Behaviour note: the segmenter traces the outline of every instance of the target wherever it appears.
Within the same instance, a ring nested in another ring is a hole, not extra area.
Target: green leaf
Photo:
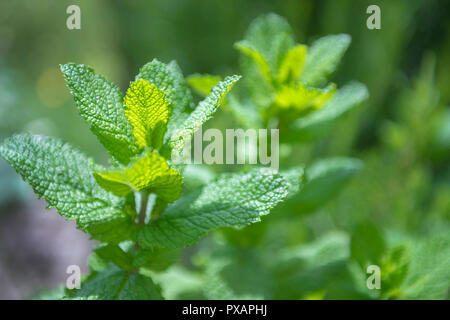
[[[365,224],[363,225],[358,225],[353,232],[351,238],[351,257],[359,263],[363,270],[366,270],[367,266],[372,265],[381,265],[381,260],[382,256],[386,253],[386,244],[383,236],[381,232],[374,226],[370,224]]]
[[[245,40],[238,43],[237,47],[244,51],[248,51],[248,54],[242,52],[240,61],[242,73],[246,76],[243,79],[247,95],[249,94],[256,105],[260,108],[268,108],[273,102],[275,89],[271,80],[276,73],[287,52],[295,45],[291,28],[285,19],[275,14],[271,13],[259,17],[253,21],[245,35]],[[260,65],[256,61],[252,58],[256,58]],[[262,66],[263,74],[260,70]]]
[[[200,127],[208,120],[210,119],[220,105],[225,95],[230,91],[233,86],[240,78],[240,76],[235,75],[229,76],[212,88],[211,93],[202,101],[199,104],[182,125],[174,134],[171,138],[170,143],[171,148],[175,150],[178,154],[182,151],[187,141],[190,140],[195,131]]]
[[[131,83],[126,95],[124,102],[126,107],[125,114],[133,127],[133,133],[140,148],[151,147],[155,149],[161,148],[170,113],[169,105],[165,97],[165,93],[149,82],[138,78],[135,82]]]
[[[404,280],[406,275],[408,271],[410,255],[410,246],[406,244],[401,244],[399,245],[395,245],[389,249],[388,253],[384,255],[380,269],[382,272],[381,277],[382,289],[381,296],[389,298],[398,298],[400,290],[398,290]],[[368,273],[364,273],[364,277],[365,275]]]
[[[208,231],[221,227],[229,226],[246,225],[260,221],[260,217],[266,214],[286,196],[287,192],[284,181],[278,174],[270,174],[261,169],[247,174],[226,175],[202,189],[184,196],[166,209],[159,219],[152,223],[144,226],[139,232],[139,243],[145,247],[179,247],[193,244],[205,235]]]
[[[233,90],[227,97],[227,104],[234,118],[242,125],[246,128],[263,128],[263,120],[260,114],[258,109],[251,99],[238,99]]]
[[[340,117],[356,105],[368,98],[368,92],[366,87],[362,84],[353,82],[338,90],[338,91],[330,101],[322,108],[303,117],[296,120],[288,128],[293,132],[292,136],[288,138],[294,141],[309,141],[330,133],[332,128]]]
[[[261,15],[252,22],[245,36],[245,40],[253,50],[257,51],[267,60],[270,70],[274,71],[278,70],[279,65],[289,49],[294,46],[294,42],[291,28],[288,22],[282,17],[273,13],[270,13],[265,15]]]
[[[93,251],[90,255],[88,259],[88,266],[91,273],[94,272],[99,272],[105,270],[114,265],[111,261],[106,261],[101,258]]]
[[[132,262],[132,258],[130,254],[124,251],[117,245],[112,244],[108,244],[99,247],[94,250],[95,254],[99,257],[106,262],[112,262],[116,265],[123,269],[130,271],[133,269]]]
[[[162,248],[145,249],[140,248],[136,252],[133,258],[133,267],[140,267],[148,269],[155,271],[164,271],[170,266],[177,262],[180,258],[180,249]]]
[[[183,183],[185,188],[189,190],[193,190],[200,187],[204,186],[213,181],[216,177],[215,173],[209,165],[204,165],[190,164],[185,167],[183,171]]]
[[[115,267],[112,267],[98,273],[93,273],[87,280],[82,282],[81,289],[75,291],[74,298],[82,298],[112,300],[112,299],[125,300],[158,300],[162,299],[160,292],[160,288],[154,283],[151,278],[137,273],[130,273],[126,270]]]
[[[283,249],[279,254],[279,258],[277,262],[274,266],[277,274],[284,277],[290,273],[294,273],[302,269],[312,269],[336,261],[349,259],[350,253],[350,240],[347,233],[339,231],[332,231],[311,242]]]
[[[167,202],[172,202],[180,196],[182,187],[182,179],[180,173],[176,170],[172,168],[167,164],[166,160],[155,152],[149,151],[132,163],[129,167],[122,170],[105,171],[101,172],[99,171],[93,172],[94,177],[101,186],[107,190],[119,195],[123,196],[133,191],[136,191],[157,194],[159,198]]]
[[[101,172],[97,171],[91,172],[95,178],[97,182],[102,188],[119,196],[125,196],[131,193],[133,189],[132,185],[129,183],[125,174],[123,171],[103,171]]]
[[[172,113],[167,128],[165,139],[165,141],[172,136],[173,132],[185,121],[192,106],[193,102],[192,94],[187,87],[182,73],[179,67],[175,61],[171,61],[168,65],[155,59],[140,69],[140,73],[136,76],[136,80],[141,79],[148,81],[156,86],[157,88],[166,93],[166,98],[169,103]]]
[[[12,165],[25,181],[29,183],[37,195],[46,199],[50,208],[54,207],[66,220],[75,220],[80,229],[91,234],[95,238],[100,240],[116,242],[132,238],[133,234],[130,216],[124,212],[125,199],[116,196],[106,191],[99,186],[91,174],[91,168],[99,170],[100,166],[94,165],[93,160],[87,157],[82,153],[68,144],[62,142],[58,139],[26,134],[20,134],[5,140],[0,147],[0,155]]]
[[[293,108],[300,111],[312,108],[312,109],[317,110],[323,107],[334,95],[336,91],[336,86],[332,84],[323,89],[318,89],[306,86],[301,83],[297,83],[294,85],[282,86],[278,92],[276,97],[275,102],[279,108]]]
[[[203,287],[205,298],[210,299],[269,299],[273,298],[273,291],[275,286],[274,279],[267,265],[267,256],[263,254],[264,252],[258,248],[247,248],[243,249],[235,246],[230,246],[220,241],[208,250],[200,251],[195,260],[196,265],[205,270],[205,275]],[[272,252],[269,256],[273,256]]]
[[[290,198],[298,194],[303,187],[305,183],[305,170],[303,166],[298,166],[282,172],[280,172],[280,173],[286,181],[287,182],[288,192],[288,198]]]
[[[215,86],[221,81],[221,77],[207,74],[194,74],[187,77],[186,80],[189,86],[198,94],[203,97],[205,97],[209,95],[211,91],[211,89]]]
[[[60,66],[62,72],[66,80],[69,89],[78,107],[81,116],[88,122],[93,133],[97,136],[99,140],[111,154],[115,158],[123,164],[127,164],[130,158],[138,152],[136,142],[132,134],[132,129],[124,114],[123,96],[118,87],[104,78],[102,75],[95,74],[93,69],[81,64],[70,63]]]
[[[350,255],[349,244],[350,243],[348,234],[340,231],[332,231],[308,243],[295,246],[281,250],[274,262],[273,271],[277,278],[277,287],[275,291],[275,299],[304,299],[314,296],[320,296],[331,299],[362,299],[348,284],[351,280],[346,268],[346,263]]]
[[[290,49],[286,54],[282,61],[277,73],[277,81],[280,83],[284,83],[290,80],[297,80],[299,77],[303,69],[305,63],[307,51],[307,46],[299,44],[294,47]]]
[[[302,74],[300,80],[311,86],[317,86],[326,83],[327,79],[336,69],[341,59],[351,42],[351,37],[346,34],[339,34],[337,35],[331,35],[320,38],[312,44],[308,53],[305,66]]]
[[[169,300],[180,299],[205,299],[201,294],[203,284],[202,279],[202,274],[193,271],[179,265],[175,265],[162,273],[156,273],[151,276],[157,283],[161,285],[163,294],[164,297]]]
[[[419,239],[414,245],[408,269],[407,276],[400,289],[402,294],[400,298],[417,299],[448,299],[448,294],[450,286],[450,237],[448,232],[445,234],[436,234],[423,239]]]
[[[175,61],[171,61],[168,65],[155,59],[148,63],[141,68],[139,73],[136,77],[136,80],[141,79],[148,81],[156,86],[157,88],[166,93],[166,97],[169,103],[174,109],[178,109],[181,111],[185,111],[185,109],[190,108],[192,103],[192,96],[186,85],[183,75],[179,67]]]
[[[271,69],[266,59],[257,49],[252,46],[250,42],[243,40],[235,44],[236,49],[237,49],[254,61],[262,75],[264,80],[270,84],[272,80]]]
[[[317,161],[310,166],[306,168],[306,182],[302,188],[297,189],[291,189],[292,191],[289,195],[289,203],[296,206],[298,211],[311,211],[323,204],[331,198],[342,189],[345,184],[357,173],[361,170],[362,166],[361,160],[349,158],[330,158]]]
[[[261,300],[265,298],[264,294],[271,289],[267,290],[268,275],[262,269],[257,260],[258,256],[247,256],[243,255],[240,260],[236,261],[238,263],[233,263],[229,257],[218,257],[210,258],[205,266],[205,276],[202,287],[205,298],[209,300]],[[223,274],[226,272],[230,274],[228,278]],[[241,274],[239,278],[235,277],[237,273]],[[262,277],[265,281],[261,281]]]

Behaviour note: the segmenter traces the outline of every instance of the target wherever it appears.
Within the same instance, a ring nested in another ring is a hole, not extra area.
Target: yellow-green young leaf
[[[141,68],[139,73],[136,77],[136,80],[140,79],[148,81],[153,84],[159,89],[165,92],[171,113],[166,132],[164,142],[166,142],[177,128],[184,122],[188,115],[188,112],[192,111],[193,106],[192,95],[187,85],[181,70],[175,60],[167,64],[154,59],[149,63],[148,63]]]
[[[170,111],[168,102],[165,98],[165,93],[149,82],[141,79],[139,79],[130,85],[125,98],[125,115],[133,127],[133,134],[136,139],[137,143],[140,148],[151,147],[157,149],[161,147],[163,141],[163,137],[166,129]]]
[[[301,83],[297,83],[296,85],[290,86],[282,86],[278,93],[275,101],[276,105],[282,108],[294,108],[298,110],[305,110],[311,108],[318,110],[322,107],[332,98],[336,91],[336,86],[333,84],[331,84],[324,89],[312,88],[306,86]]]
[[[331,132],[333,127],[338,123],[338,119],[351,110],[356,105],[367,99],[369,95],[367,88],[362,83],[353,82],[340,88],[330,101],[321,109],[296,120],[289,126],[289,130],[293,134],[288,138],[297,141],[310,141]]]
[[[133,191],[132,187],[127,180],[124,171],[107,171],[105,172],[93,172],[93,174],[98,183],[102,188],[115,194],[119,196],[125,196]]]
[[[102,172],[93,172],[94,176],[99,184],[105,189],[118,195],[123,196],[133,191],[150,192],[157,194],[159,198],[167,202],[171,202],[175,200],[180,196],[182,187],[182,179],[179,172],[168,165],[165,159],[156,153],[149,151],[144,156],[133,162],[131,166],[122,170],[118,170]]]
[[[214,86],[215,86],[221,81],[221,77],[207,74],[193,74],[186,78],[186,80],[188,84],[195,92],[201,96],[205,97],[208,96]]]
[[[283,83],[289,80],[289,79],[294,80],[298,79],[303,69],[305,63],[307,51],[307,46],[299,44],[288,51],[282,61],[277,74],[277,79],[279,83]]]
[[[237,49],[246,55],[254,61],[258,67],[265,80],[270,83],[272,78],[269,64],[265,57],[255,48],[251,45],[251,43],[245,40],[236,43],[235,46]]]

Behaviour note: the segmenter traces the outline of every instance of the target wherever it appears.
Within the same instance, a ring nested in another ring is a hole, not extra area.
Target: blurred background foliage
[[[186,277],[190,269],[205,270],[201,277],[217,277],[218,272],[224,275],[222,296],[226,290],[234,291],[239,297],[296,298],[444,297],[449,288],[431,288],[432,295],[408,294],[412,283],[417,283],[417,274],[425,273],[443,262],[438,258],[424,266],[412,259],[407,272],[402,269],[404,256],[419,257],[431,248],[421,249],[429,237],[449,233],[450,203],[450,50],[450,2],[434,0],[361,1],[265,0],[256,1],[234,0],[149,1],[63,0],[58,1],[8,0],[0,2],[0,139],[22,131],[61,137],[102,162],[106,162],[106,153],[79,116],[59,70],[59,63],[75,62],[89,65],[125,90],[141,66],[155,57],[164,62],[176,59],[185,74],[202,73],[224,75],[239,71],[238,54],[232,45],[242,38],[251,21],[260,14],[274,12],[286,18],[292,26],[297,42],[308,44],[326,34],[348,33],[352,38],[352,42],[332,80],[339,85],[352,80],[360,81],[368,87],[370,98],[347,115],[332,134],[312,143],[298,145],[286,161],[286,166],[306,164],[306,168],[319,158],[348,156],[362,160],[348,185],[337,184],[337,191],[319,204],[303,208],[293,205],[276,209],[290,212],[281,219],[275,219],[277,211],[260,224],[253,226],[238,236],[228,229],[200,244],[197,255],[190,250],[183,261],[186,269],[177,266],[160,279],[184,284],[191,289],[198,285],[194,276]],[[35,202],[30,190],[4,161],[0,159],[0,225],[8,222],[16,208]],[[368,259],[395,270],[386,276],[387,289],[375,294],[356,289],[363,273],[354,272]],[[382,30],[366,29],[366,9],[372,3],[381,7]],[[68,30],[66,9],[72,3],[81,7],[81,30]],[[289,262],[273,266],[268,251],[280,248],[279,242],[293,249],[282,253]],[[230,128],[238,126],[227,113],[219,112],[212,122],[211,127]],[[217,278],[215,288],[203,288],[201,297],[217,297]],[[234,270],[248,271],[248,282],[238,282]],[[242,258],[230,263],[225,261],[231,252]],[[180,289],[169,289],[169,297],[180,297]],[[212,244],[224,248],[213,253],[208,251]],[[55,282],[50,281],[32,290],[53,286]],[[260,229],[269,229],[262,240]],[[441,258],[448,262],[448,249]],[[259,277],[272,280],[259,284]]]

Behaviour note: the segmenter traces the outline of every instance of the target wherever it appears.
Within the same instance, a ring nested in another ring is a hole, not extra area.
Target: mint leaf
[[[292,108],[298,111],[302,111],[310,109],[317,110],[323,107],[334,95],[336,91],[336,86],[332,84],[323,89],[319,89],[306,86],[301,83],[297,83],[294,85],[285,85],[280,88],[275,99],[275,102],[280,109],[285,109]]]
[[[244,54],[248,57],[253,60],[257,67],[263,78],[266,82],[271,83],[272,79],[271,69],[268,62],[264,56],[254,47],[253,47],[251,43],[245,40],[235,43],[235,47]]]
[[[222,80],[221,77],[207,74],[194,74],[187,77],[186,80],[189,86],[198,94],[203,97],[205,97],[209,95],[211,91],[211,89],[215,86]]]
[[[136,273],[130,273],[126,270],[115,267],[110,268],[97,273],[93,273],[89,278],[82,282],[81,289],[77,290],[73,293],[73,298],[84,299],[102,299],[109,300],[113,299],[124,300],[158,300],[162,299],[160,292],[160,288],[149,277]]]
[[[233,76],[229,76],[212,88],[210,94],[202,101],[198,105],[192,113],[188,117],[181,126],[174,134],[171,138],[170,143],[171,148],[175,150],[177,153],[181,153],[185,144],[192,136],[197,129],[210,119],[220,105],[225,95],[230,91],[233,86],[240,78],[240,76],[235,75]]]
[[[151,277],[161,286],[163,295],[167,300],[180,299],[204,299],[201,293],[203,284],[202,279],[202,274],[193,271],[179,265],[174,265],[163,273],[156,273]]]
[[[243,52],[240,61],[242,73],[245,75],[244,80],[247,96],[249,93],[257,106],[263,108],[268,108],[273,102],[275,91],[273,84],[273,78],[276,74],[286,54],[295,44],[293,37],[291,28],[285,19],[275,14],[271,13],[259,17],[253,21],[245,35],[244,40],[237,43],[235,47]]]
[[[103,190],[97,183],[91,173],[91,168],[101,169],[92,160],[76,149],[58,139],[26,134],[12,136],[5,140],[0,147],[0,155],[12,165],[25,181],[31,185],[35,193],[46,200],[51,208],[56,208],[59,214],[68,220],[75,220],[80,229],[89,233],[97,239],[107,241],[119,241],[132,238],[131,219],[123,210],[125,200]]]
[[[156,86],[157,88],[166,93],[166,98],[169,103],[171,111],[171,117],[167,126],[165,141],[171,137],[173,133],[187,117],[193,106],[193,99],[191,93],[187,87],[182,73],[178,65],[175,61],[171,61],[168,65],[155,59],[149,63],[148,63],[141,68],[139,73],[136,77],[136,80],[141,79],[148,81]]]
[[[330,133],[337,120],[344,114],[356,105],[360,103],[368,98],[368,93],[367,88],[362,84],[353,82],[336,91],[337,92],[329,102],[321,109],[307,115],[294,121],[288,128],[293,131],[288,139],[294,141],[310,141],[314,139]]]
[[[362,169],[362,164],[360,160],[349,158],[330,158],[317,161],[310,166],[306,168],[306,175],[305,173],[306,182],[302,188],[292,188],[289,197],[289,204],[294,205],[298,211],[311,211],[323,204],[331,198],[357,173]]]
[[[93,69],[81,64],[68,63],[60,67],[65,78],[69,89],[78,107],[80,114],[90,125],[92,131],[113,157],[123,164],[127,164],[130,158],[139,151],[132,133],[132,129],[124,114],[123,96],[118,87],[104,78],[102,75],[95,74]]]
[[[287,183],[288,189],[288,199],[298,194],[303,187],[305,182],[305,170],[303,166],[297,166],[285,171],[280,172],[280,173],[283,177]]]
[[[155,59],[152,60],[152,61],[146,64],[141,68],[139,73],[136,77],[136,80],[141,79],[148,81],[156,86],[160,90],[165,92],[167,100],[173,109],[178,109],[181,111],[186,111],[186,109],[190,108],[192,103],[192,96],[186,85],[183,75],[179,67],[175,61],[171,61],[168,65]]]
[[[375,264],[377,265],[381,265],[381,257],[385,254],[386,250],[386,244],[383,236],[379,229],[374,226],[370,224],[365,224],[361,225],[358,225],[353,232],[351,238],[351,257],[359,263],[363,270],[366,270],[367,266]]]
[[[261,288],[260,276],[262,275],[258,272],[265,272],[259,268],[258,270],[257,260],[250,260],[257,257],[250,257],[244,256],[245,261],[238,261],[236,266],[229,258],[223,257],[216,257],[210,258],[205,266],[205,276],[202,287],[205,298],[209,300],[261,300],[265,298],[261,291],[267,288]],[[239,281],[235,276],[237,272],[247,280],[245,282],[240,281],[241,285],[248,285],[249,278],[254,281],[250,287],[250,291],[249,288],[240,288],[243,292],[236,292],[235,288],[231,285],[235,284],[239,285]],[[228,280],[223,274],[225,270],[233,274],[229,277],[235,281],[226,281]],[[265,278],[264,286],[266,283],[268,278]],[[265,273],[263,276],[267,276]]]
[[[133,127],[133,134],[140,148],[151,147],[155,149],[160,149],[163,143],[163,139],[170,113],[169,105],[165,98],[165,93],[149,82],[138,78],[135,82],[131,83],[126,95],[124,101],[126,107],[125,111],[125,115]]]
[[[203,289],[204,294],[207,299],[272,299],[275,285],[273,275],[268,267],[268,260],[259,248],[243,248],[227,245],[221,241],[217,241],[214,247],[208,250],[201,251],[195,260],[196,265],[205,270]],[[240,276],[236,277],[237,273]]]
[[[263,15],[255,19],[251,24],[245,36],[245,39],[253,49],[260,53],[267,61],[271,70],[276,71],[286,53],[294,44],[292,30],[288,22],[282,17],[273,13],[268,13],[270,14]]]
[[[234,118],[242,125],[246,128],[263,128],[263,120],[256,105],[255,105],[251,99],[240,99],[235,95],[233,90],[227,97],[227,104]]]
[[[337,261],[342,260],[347,260],[350,256],[350,238],[347,233],[340,231],[332,231],[306,244],[302,244],[287,248],[286,248],[279,253],[279,260],[275,266],[275,272],[280,276],[285,276],[291,273],[295,273],[301,269],[311,269]]]
[[[31,299],[36,300],[59,300],[65,297],[65,288],[63,285],[59,285],[59,286],[53,289],[40,292],[35,296]]]
[[[98,183],[102,188],[119,196],[125,196],[129,194],[133,191],[133,187],[128,181],[126,176],[124,172],[119,170],[115,171],[96,171],[92,172],[93,175]]]
[[[436,234],[416,241],[413,248],[406,278],[400,288],[403,297],[410,299],[448,299],[448,294],[450,286],[450,237],[448,233],[445,234]]]
[[[99,171],[93,172],[95,178],[100,185],[107,190],[119,195],[125,195],[134,191],[157,194],[159,198],[167,202],[172,202],[180,196],[182,187],[182,179],[179,172],[169,166],[164,158],[152,151],[149,151],[133,162],[129,167],[122,170],[105,171],[101,172]]]
[[[346,34],[339,34],[337,35],[331,35],[320,38],[312,44],[308,53],[305,66],[302,74],[300,80],[311,86],[317,86],[326,82],[328,78],[336,69],[341,59],[351,42],[351,37]]]
[[[323,299],[324,298],[334,299],[345,298],[362,299],[348,284],[351,279],[346,267],[346,263],[350,255],[349,244],[350,243],[348,234],[340,231],[332,231],[310,242],[283,249],[279,253],[272,269],[277,279],[277,287],[275,291],[275,299],[307,299],[311,297]]]
[[[287,192],[284,181],[279,175],[266,173],[262,169],[245,174],[226,175],[198,191],[184,196],[167,208],[158,220],[145,226],[139,231],[138,238],[139,243],[145,247],[180,247],[193,244],[205,235],[208,231],[221,227],[229,226],[246,225],[260,221],[260,217],[266,214],[286,196]]]
[[[133,266],[138,268],[139,267],[159,272],[165,270],[180,259],[180,249],[161,248],[145,249],[140,248],[136,252],[133,258]]]
[[[132,263],[132,256],[128,253],[122,250],[122,248],[117,245],[111,244],[107,244],[99,247],[94,250],[94,253],[105,262],[111,262],[120,267],[131,272],[133,268]]]
[[[284,83],[290,80],[297,80],[302,72],[306,60],[307,50],[307,46],[299,44],[289,50],[286,54],[282,60],[279,68],[277,74],[277,81],[280,83]]]

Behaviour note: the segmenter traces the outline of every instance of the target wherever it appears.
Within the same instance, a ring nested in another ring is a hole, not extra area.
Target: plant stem
[[[141,195],[141,203],[139,215],[138,220],[138,225],[143,225],[145,222],[147,208],[149,195],[148,193],[142,192]]]
[[[156,200],[156,202],[153,208],[151,216],[150,222],[153,222],[157,220],[161,214],[165,209],[168,203],[160,199],[162,198],[157,197]]]

